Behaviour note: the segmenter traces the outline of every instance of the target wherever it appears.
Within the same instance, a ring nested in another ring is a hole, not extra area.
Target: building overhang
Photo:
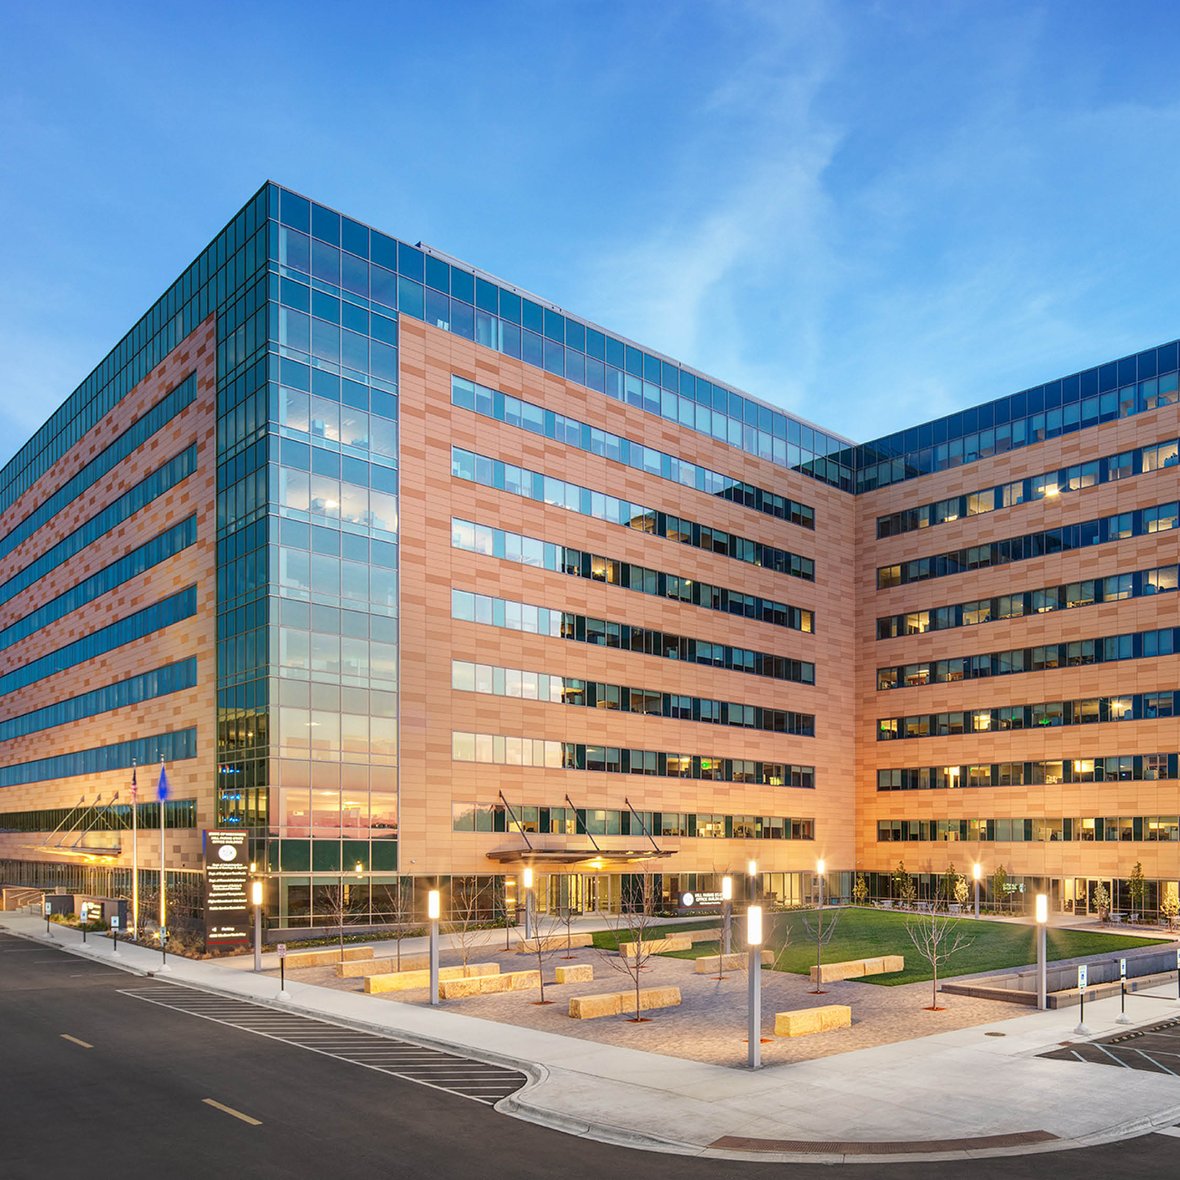
[[[590,868],[601,869],[672,856],[674,851],[649,847],[597,849],[592,847],[576,848],[531,848],[515,847],[494,849],[486,854],[488,858],[501,864],[564,865],[584,865]]]

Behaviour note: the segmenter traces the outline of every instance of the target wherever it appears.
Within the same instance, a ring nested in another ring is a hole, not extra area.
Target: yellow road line
[[[85,1049],[91,1049],[95,1046],[91,1044],[68,1034],[60,1034],[62,1039],[66,1040]]]
[[[210,1098],[204,1098],[203,1102],[250,1125],[255,1126],[262,1125],[260,1121],[235,1109]]]

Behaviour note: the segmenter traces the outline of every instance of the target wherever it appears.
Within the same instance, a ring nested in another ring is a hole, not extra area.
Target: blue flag
[[[157,797],[160,802],[164,801],[168,798],[169,790],[169,786],[165,768],[163,762],[161,764],[157,790]]]

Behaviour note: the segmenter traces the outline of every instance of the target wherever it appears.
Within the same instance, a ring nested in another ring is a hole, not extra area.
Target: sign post
[[[280,942],[276,948],[280,965],[280,986],[279,999],[289,999],[290,997],[285,988],[285,960],[287,952],[286,944]]]
[[[241,830],[207,830],[205,834],[205,903],[204,908],[206,948],[249,945],[251,930],[250,915],[248,833]],[[261,904],[255,910],[260,917]]]
[[[160,973],[171,972],[172,969],[167,965],[166,953],[166,948],[169,935],[166,927],[161,926],[158,931],[158,935],[162,957],[162,964],[158,970]]]
[[[1087,964],[1080,964],[1077,969],[1077,984],[1080,996],[1080,1002],[1081,1008],[1080,1012],[1079,1023],[1074,1030],[1077,1035],[1087,1036],[1091,1033],[1084,1021],[1084,1010],[1085,994],[1088,982]]]
[[[110,926],[113,942],[112,956],[119,957],[118,946],[118,939],[120,924],[120,920],[118,915],[113,915],[110,921]]]
[[[1131,1020],[1127,1017],[1125,1008],[1127,969],[1127,959],[1124,957],[1119,959],[1120,993],[1120,1016],[1116,1019],[1116,1023],[1123,1024],[1130,1024]]]
[[[51,902],[46,898],[44,902],[44,914],[46,922],[46,933],[48,938],[52,938],[52,935],[50,927],[50,918],[52,911]]]

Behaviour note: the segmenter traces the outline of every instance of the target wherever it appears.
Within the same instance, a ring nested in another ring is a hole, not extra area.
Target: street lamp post
[[[748,1065],[751,1070],[761,1067],[761,945],[763,940],[762,919],[762,906],[750,905],[747,910],[747,926],[746,937],[748,952]]]
[[[428,892],[429,945],[429,970],[430,1002],[432,1006],[438,1006],[440,1002],[439,991],[439,938],[440,894],[438,889],[433,889]]]
[[[522,880],[523,888],[525,895],[525,928],[524,937],[526,941],[531,940],[533,936],[533,897],[534,873],[531,866],[527,866],[523,869]]]
[[[816,930],[817,946],[817,956],[815,994],[822,994],[822,956],[823,934],[824,883],[825,862],[821,857],[816,864],[816,870],[818,881],[818,901]]]
[[[973,865],[974,891],[974,916],[977,921],[980,916],[980,887],[982,872],[982,865],[976,861]]]
[[[729,955],[732,951],[732,914],[733,880],[731,875],[727,874],[722,877],[721,888],[723,924],[722,929],[722,955]]]
[[[1035,916],[1037,927],[1038,1001],[1038,1010],[1047,1010],[1047,951],[1046,946],[1047,938],[1046,931],[1048,919],[1048,899],[1046,894],[1037,894],[1035,900]]]
[[[251,884],[251,899],[254,909],[254,971],[258,973],[262,972],[261,942],[262,934],[262,910],[264,894],[264,886],[261,878],[255,878]]]
[[[748,897],[751,902],[756,901],[758,897],[758,867],[756,859],[750,859],[747,864],[747,874],[749,878],[748,885]]]

